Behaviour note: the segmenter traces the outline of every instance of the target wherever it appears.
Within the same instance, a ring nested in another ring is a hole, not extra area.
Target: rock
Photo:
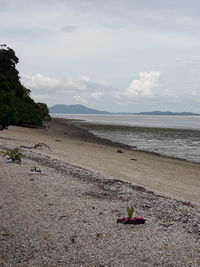
[[[117,153],[125,153],[120,149],[119,150],[118,148]]]
[[[21,164],[21,160],[19,159],[15,160],[15,159],[8,158],[10,159],[5,160],[6,163],[14,163]]]
[[[60,216],[58,221],[59,221],[64,218],[67,218],[69,216],[67,215],[64,215]]]
[[[21,164],[21,159],[17,159],[19,160],[15,160],[12,162],[19,164]]]
[[[8,159],[4,162],[8,163],[12,163],[14,161],[12,159]]]
[[[42,172],[41,169],[35,166],[33,167],[35,168],[31,169],[32,174],[33,173],[41,173]]]
[[[97,233],[96,236],[96,240],[103,237],[102,233]]]
[[[70,239],[72,244],[75,243],[75,238],[78,236],[74,235],[70,237]]]

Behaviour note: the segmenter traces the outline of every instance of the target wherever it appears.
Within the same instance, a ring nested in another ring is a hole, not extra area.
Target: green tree
[[[0,45],[0,129],[7,128],[10,124],[23,126],[24,125],[38,126],[42,126],[42,121],[48,113],[48,109],[45,108],[45,104],[40,103],[39,105],[35,103],[33,99],[30,96],[30,90],[26,88],[21,84],[20,80],[19,73],[16,68],[16,65],[19,61],[15,54],[14,50],[10,48],[5,45]]]

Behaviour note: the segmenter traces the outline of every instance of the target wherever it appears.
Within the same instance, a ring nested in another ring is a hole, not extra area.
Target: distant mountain
[[[125,115],[161,115],[176,116],[200,116],[200,114],[189,112],[178,112],[162,111],[153,111],[149,112],[141,112],[137,113],[123,112],[119,112],[114,114]]]
[[[163,111],[159,111],[143,112],[137,113],[125,112],[111,113],[106,111],[102,111],[94,109],[89,108],[83,105],[78,105],[80,104],[74,105],[65,105],[57,104],[59,105],[55,105],[49,108],[49,113],[66,114],[107,114],[126,115],[166,115],[185,116],[199,116],[200,114],[189,112],[177,112]]]
[[[55,105],[49,108],[49,113],[66,114],[110,114],[109,112],[103,111],[98,110],[89,108],[83,105],[78,105],[79,104],[75,105]]]
[[[137,114],[144,115],[173,115],[180,116],[178,115],[185,116],[192,116],[196,115],[196,116],[200,115],[200,114],[189,112],[177,112],[163,111],[165,112],[159,111],[154,111],[150,112],[141,112]]]

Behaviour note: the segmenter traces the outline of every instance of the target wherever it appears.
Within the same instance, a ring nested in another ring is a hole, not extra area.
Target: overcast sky
[[[158,110],[187,111],[200,112],[200,0],[194,0],[70,0],[0,0],[0,40],[15,50],[20,62],[17,67],[20,73],[22,83],[32,91],[31,95],[35,101],[45,102],[50,106],[56,104],[83,104],[94,108],[111,111],[143,111]]]

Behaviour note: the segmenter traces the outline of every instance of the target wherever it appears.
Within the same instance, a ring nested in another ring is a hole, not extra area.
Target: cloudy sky
[[[31,95],[36,101],[45,102],[50,106],[56,104],[83,104],[94,108],[111,111],[143,111],[158,110],[187,111],[200,112],[200,0],[169,0],[165,1],[157,0],[14,0],[0,0],[0,40],[15,50],[20,62],[17,67],[20,73],[22,83],[32,91]]]

